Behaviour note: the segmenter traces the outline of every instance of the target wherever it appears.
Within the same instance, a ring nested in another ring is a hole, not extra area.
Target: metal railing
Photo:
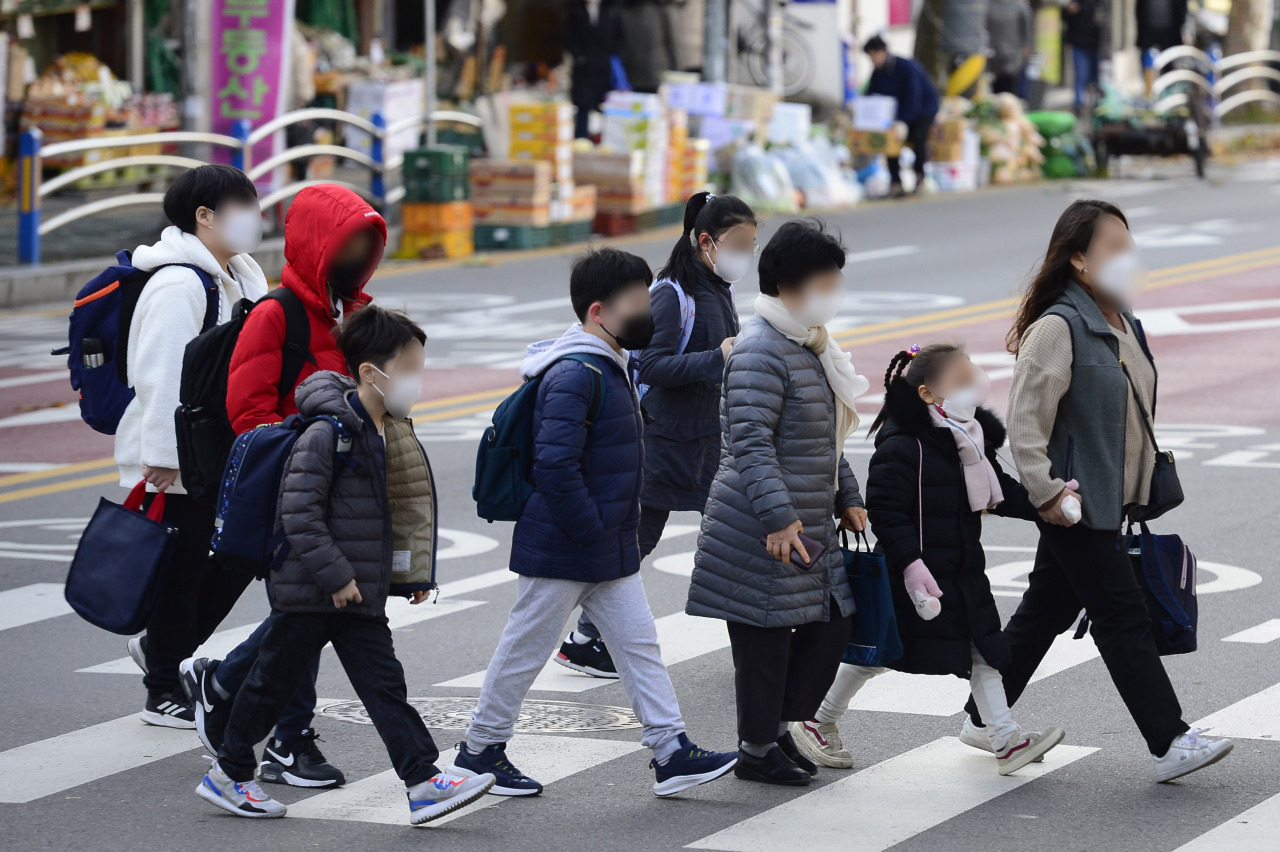
[[[162,204],[163,192],[136,192],[83,203],[46,220],[41,220],[42,199],[94,175],[138,166],[191,168],[206,164],[204,160],[173,154],[132,154],[74,167],[46,181],[41,177],[48,158],[99,150],[145,146],[204,145],[225,152],[224,157],[255,181],[292,162],[316,156],[337,156],[368,170],[371,176],[369,188],[338,180],[306,180],[290,182],[258,200],[263,212],[312,185],[335,184],[351,189],[385,212],[387,205],[399,203],[406,193],[402,184],[388,190],[388,177],[403,167],[403,155],[385,156],[387,140],[405,131],[433,127],[439,123],[466,124],[480,129],[482,120],[470,114],[445,110],[401,119],[388,126],[379,113],[369,119],[335,109],[312,108],[288,112],[256,128],[244,119],[234,125],[231,135],[186,131],[89,138],[43,145],[40,129],[24,131],[19,142],[18,187],[18,261],[23,264],[39,263],[42,237],[68,224],[107,211],[134,206]],[[341,144],[308,144],[288,148],[253,164],[253,148],[287,127],[306,121],[326,121],[354,127],[370,136],[369,153]]]
[[[1207,74],[1200,70],[1180,68],[1159,74],[1152,84],[1152,96],[1157,110],[1164,111],[1188,103],[1187,95],[1181,90],[1165,96],[1166,91],[1181,84],[1199,87],[1210,96],[1215,120],[1249,103],[1267,103],[1280,105],[1280,95],[1270,89],[1258,88],[1226,94],[1244,84],[1255,81],[1280,82],[1280,60],[1280,50],[1251,51],[1218,58],[1191,46],[1175,46],[1160,52],[1154,59],[1153,66],[1158,73],[1178,60],[1192,60],[1197,67],[1208,70]]]

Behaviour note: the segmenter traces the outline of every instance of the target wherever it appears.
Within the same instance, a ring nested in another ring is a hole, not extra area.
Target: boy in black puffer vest
[[[435,765],[439,751],[417,712],[407,703],[404,671],[395,656],[384,607],[394,579],[399,586],[421,569],[431,532],[420,528],[435,524],[432,490],[397,487],[389,490],[388,459],[403,465],[405,435],[416,445],[408,415],[419,396],[426,335],[407,317],[368,306],[344,323],[338,342],[353,378],[320,371],[300,385],[295,396],[301,415],[336,419],[351,449],[335,453],[337,427],[326,419],[311,423],[295,443],[285,467],[279,493],[278,516],[290,552],[268,578],[274,613],[253,669],[236,696],[219,754],[196,792],[211,803],[242,817],[283,817],[287,809],[254,783],[254,745],[266,736],[318,652],[330,641],[407,788],[411,824],[426,823],[479,798],[495,783],[492,774],[466,778],[443,772]],[[426,599],[425,586],[412,594],[414,604]]]

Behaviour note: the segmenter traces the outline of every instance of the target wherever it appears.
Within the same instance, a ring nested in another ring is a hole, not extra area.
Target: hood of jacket
[[[930,417],[928,407],[920,398],[917,392],[906,381],[899,378],[894,381],[885,395],[884,406],[888,411],[888,418],[875,435],[875,446],[879,447],[882,443],[895,435],[903,434],[913,437],[931,436],[933,429],[948,433],[945,442],[948,446],[954,442],[949,430],[940,430]],[[1004,423],[995,413],[986,408],[978,408],[974,417],[982,427],[987,452],[1001,448],[1006,441],[1007,431]]]
[[[186,233],[176,226],[171,225],[162,232],[160,240],[154,244],[138,246],[131,255],[133,265],[140,270],[149,271],[165,265],[184,264],[200,268],[214,278],[225,277],[225,273],[207,247],[193,234]],[[265,279],[255,261],[247,255],[234,255],[228,264],[241,281],[261,281],[265,286]]]
[[[589,354],[612,358],[629,378],[627,352],[618,353],[602,339],[585,331],[580,323],[572,326],[559,338],[540,341],[529,345],[526,357],[521,366],[521,377],[526,381],[540,376],[555,362],[570,354]]]
[[[282,272],[282,283],[297,294],[313,310],[327,315],[331,312],[326,274],[333,259],[347,240],[360,230],[369,229],[374,235],[374,247],[361,280],[360,290],[352,300],[343,300],[347,310],[369,302],[372,298],[362,290],[381,261],[387,238],[387,228],[383,217],[353,191],[334,185],[318,185],[305,188],[296,196],[287,213],[285,227],[285,266]]]
[[[348,400],[349,395],[355,392],[357,387],[355,380],[350,377],[331,371],[318,371],[302,382],[295,391],[295,399],[300,415],[304,417],[331,416],[353,431],[358,432],[361,427],[360,418]]]

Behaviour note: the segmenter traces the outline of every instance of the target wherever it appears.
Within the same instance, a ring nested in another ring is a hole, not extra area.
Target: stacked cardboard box
[[[937,122],[933,127],[931,134],[931,159],[940,162],[962,162],[965,158],[964,146],[966,133],[969,129],[967,121],[962,118],[948,118]]]
[[[643,174],[645,162],[641,152],[621,153],[607,153],[602,151],[578,152],[574,159],[574,176],[577,183],[594,185],[596,189],[596,207],[598,213],[613,214],[634,214],[654,206],[648,202]]]
[[[509,108],[509,130],[510,134],[509,155],[510,160],[547,162],[552,165],[552,179],[556,182],[572,182],[573,106],[565,102],[539,102],[541,103],[513,104]]]
[[[896,114],[896,98],[883,96],[861,96],[855,100],[853,107],[852,126],[848,141],[852,154],[872,156],[879,154],[896,157],[901,151],[902,143],[892,129]]]
[[[402,205],[402,236],[398,257],[465,257],[474,253],[473,210],[469,195],[468,169],[469,155],[467,149],[455,146],[438,146],[407,152],[403,167],[407,198]]]
[[[550,224],[551,214],[553,164],[543,160],[496,160],[482,159],[471,162],[470,174],[473,196],[474,218],[478,225],[506,225],[543,227]]]
[[[609,92],[602,108],[604,119],[601,148],[609,153],[638,155],[640,164],[639,176],[642,186],[641,197],[638,202],[639,209],[648,209],[667,202],[669,189],[666,182],[667,152],[670,143],[667,114],[660,96],[627,92]]]

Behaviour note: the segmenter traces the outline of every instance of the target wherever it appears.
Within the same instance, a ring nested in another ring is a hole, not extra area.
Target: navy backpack
[[[312,423],[323,421],[331,423],[335,432],[336,452],[350,465],[352,437],[338,420],[330,416],[307,418],[297,414],[288,416],[283,423],[260,426],[240,435],[233,444],[222,480],[216,511],[215,529],[211,544],[214,560],[222,567],[263,578],[288,554],[285,532],[276,524],[277,501],[285,465],[297,440]]]
[[[218,285],[207,272],[190,264],[168,264],[146,271],[133,267],[129,250],[117,253],[117,262],[90,280],[78,293],[69,320],[68,346],[51,352],[56,355],[66,354],[72,389],[78,391],[81,417],[94,431],[113,436],[126,409],[135,395],[128,378],[127,353],[131,321],[142,290],[154,274],[167,266],[182,266],[196,273],[206,293],[206,309],[201,331],[206,331],[217,324],[219,304]]]
[[[478,447],[473,493],[478,515],[490,522],[518,520],[534,489],[532,480],[533,440],[533,419],[540,380],[539,376],[526,382],[503,401],[494,412],[491,425],[485,432]],[[592,384],[586,424],[590,430],[603,407],[605,389],[603,374],[588,354],[570,354],[559,360],[579,361],[590,371]]]

